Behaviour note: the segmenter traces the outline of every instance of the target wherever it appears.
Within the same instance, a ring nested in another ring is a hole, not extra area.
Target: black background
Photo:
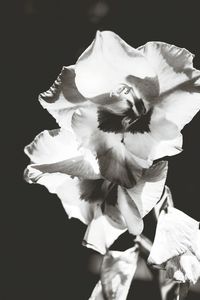
[[[1,220],[4,231],[2,244],[3,260],[1,269],[3,277],[1,291],[3,300],[19,299],[24,300],[67,300],[87,300],[98,277],[92,274],[88,268],[88,261],[91,251],[81,246],[81,241],[86,227],[77,220],[69,220],[59,200],[42,187],[29,185],[23,181],[23,170],[29,161],[23,152],[23,148],[42,130],[47,129],[57,128],[56,121],[38,104],[37,97],[40,92],[48,89],[59,73],[63,65],[74,64],[81,52],[90,44],[94,37],[97,29],[102,30],[108,29],[114,31],[133,47],[137,47],[151,40],[165,41],[186,48],[196,55],[194,62],[195,67],[200,69],[199,11],[196,1],[162,1],[156,2],[150,1],[106,0],[107,13],[99,17],[94,8],[95,0],[76,0],[70,1],[52,0],[25,1],[7,1],[6,7],[2,9],[4,22],[2,26],[5,40],[1,47],[4,51],[2,57],[5,68],[1,68],[5,82],[2,87],[3,95],[1,101],[1,119],[3,123],[1,130],[2,147],[3,152],[1,164],[2,176],[2,199],[3,207]],[[169,173],[167,182],[172,191],[176,206],[196,219],[200,219],[199,200],[200,139],[199,134],[200,116],[199,113],[183,131],[184,139],[184,151],[179,156],[169,158]],[[152,284],[136,282],[130,294],[128,299],[145,299],[150,295],[152,299],[156,299]],[[121,249],[128,247],[129,238],[126,234],[114,248]],[[151,222],[147,217],[145,231],[152,236]],[[196,299],[195,294],[190,293],[188,299]]]

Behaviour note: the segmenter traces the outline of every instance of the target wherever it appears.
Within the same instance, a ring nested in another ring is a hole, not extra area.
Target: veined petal
[[[136,247],[133,247],[123,252],[117,251],[109,251],[104,257],[101,269],[101,279],[95,287],[89,300],[100,300],[109,299],[122,300],[126,300],[131,283],[137,267],[138,255],[138,251]]]
[[[149,263],[154,264],[159,266],[164,263],[168,260],[176,256],[180,255],[184,253],[188,250],[195,252],[196,250],[196,241],[198,238],[198,234],[199,222],[188,216],[184,213],[179,210],[169,206],[166,210],[162,210],[158,219],[157,227],[154,242],[148,259]]]
[[[84,245],[95,250],[104,255],[115,240],[126,230],[125,226],[114,221],[108,216],[103,214],[100,205],[97,205],[96,209],[95,210],[93,219],[90,224],[89,224],[84,237],[83,244]]]
[[[79,58],[75,66],[76,77],[75,79],[78,89],[85,97],[90,98],[106,93],[110,93],[118,84],[126,82],[126,76],[133,75],[141,78],[150,77],[155,77],[156,75],[150,65],[141,52],[133,48],[127,44],[117,35],[109,31],[98,32],[93,42]]]
[[[142,231],[144,226],[143,222],[142,217],[138,208],[134,201],[129,195],[126,189],[123,188],[119,186],[118,189],[118,198],[117,202],[119,210],[124,218],[126,224],[129,232],[134,235],[138,235],[141,234]]]
[[[41,104],[56,120],[59,125],[68,129],[70,128],[71,118],[75,110],[80,106],[86,104],[86,99],[81,95],[76,86],[75,81],[75,75],[74,66],[70,66],[68,67],[63,67],[62,71],[55,82],[49,90],[40,94],[39,96],[39,100]]]
[[[58,130],[45,131],[39,134],[32,143],[25,147],[25,153],[29,156],[31,160],[31,164],[27,168],[25,174],[28,181],[36,182],[38,179],[46,173],[57,173],[57,172],[86,179],[96,179],[101,177],[99,171],[98,163],[93,155],[90,150],[82,148],[78,149],[78,145],[76,141],[75,137],[72,132],[62,129]]]
[[[147,59],[154,69],[158,77],[160,88],[160,95],[158,98],[158,106],[164,110],[168,119],[176,124],[180,130],[189,122],[200,109],[200,72],[193,68],[193,55],[185,49],[164,43],[158,42],[150,42],[138,49]]]
[[[160,199],[164,188],[167,175],[168,166],[167,162],[162,161],[152,166],[146,171],[145,170],[144,174],[139,181],[138,181],[136,186],[130,189],[127,189],[127,192],[129,195],[133,200],[137,206],[139,211],[142,218],[151,211],[156,204]]]

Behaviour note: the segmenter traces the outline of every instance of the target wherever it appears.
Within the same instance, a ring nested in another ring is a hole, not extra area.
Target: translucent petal
[[[73,133],[63,129],[61,130],[57,130],[45,131],[41,133],[36,137],[32,143],[25,147],[25,152],[31,160],[31,164],[27,168],[25,172],[25,179],[30,182],[30,181],[35,182],[42,176],[46,173],[57,173],[57,172],[73,176],[77,176],[81,178],[90,179],[96,179],[101,177],[99,171],[99,167],[97,162],[90,150],[82,148],[78,148],[77,142]]]
[[[117,35],[109,31],[98,32],[93,42],[79,58],[75,66],[76,78],[75,77],[76,84],[79,90],[85,97],[90,98],[103,94],[111,92],[118,84],[126,82],[126,76],[133,75],[141,78],[150,77],[154,77],[156,76],[153,70],[140,51],[133,48],[127,44]]]

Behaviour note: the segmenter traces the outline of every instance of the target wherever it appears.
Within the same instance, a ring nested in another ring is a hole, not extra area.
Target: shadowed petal
[[[193,68],[193,55],[185,49],[164,43],[158,42],[150,42],[138,49],[147,59],[154,69],[158,77],[160,88],[160,95],[158,98],[158,106],[164,110],[168,119],[176,124],[181,129],[189,122],[200,109],[200,72]]]
[[[100,206],[97,206],[95,211],[93,220],[91,222],[88,226],[87,230],[84,237],[83,245],[88,246],[86,247],[91,248],[101,253],[101,254],[105,254],[114,241],[126,230],[125,226],[114,221],[108,216],[103,214]]]
[[[101,281],[98,282],[89,300],[100,300],[109,299],[122,300],[126,300],[131,283],[137,267],[138,257],[138,252],[136,246],[123,252],[117,251],[109,251],[104,257],[101,269]]]
[[[148,169],[137,183],[137,185],[131,189],[127,189],[127,192],[129,195],[133,200],[137,206],[139,211],[142,218],[151,211],[158,201],[159,201],[162,194],[164,188],[167,175],[168,166],[167,162],[161,161]]]
[[[149,258],[148,259],[149,263],[157,265],[160,265],[166,262],[167,260],[184,253],[189,249],[193,252],[197,251],[196,241],[199,240],[198,234],[199,222],[198,222],[179,210],[169,206],[166,210],[162,210],[159,217],[154,241]]]
[[[62,71],[55,82],[49,90],[40,94],[39,96],[39,100],[41,104],[56,120],[58,124],[62,127],[68,128],[70,127],[71,119],[72,115],[77,108],[81,105],[85,104],[86,100],[79,92],[76,86],[75,81],[75,74],[73,65],[68,67],[63,67]]]
[[[127,44],[117,35],[109,31],[98,32],[93,42],[80,57],[75,65],[76,79],[76,83],[79,90],[85,97],[90,98],[106,93],[110,93],[118,84],[126,82],[126,77],[129,75],[133,75],[140,78],[149,77],[154,77],[156,76],[153,70],[141,52],[133,48]]]

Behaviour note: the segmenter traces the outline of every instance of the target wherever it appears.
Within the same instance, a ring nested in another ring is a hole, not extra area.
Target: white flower
[[[158,221],[155,238],[148,260],[149,263],[155,266],[166,269],[166,273],[167,277],[183,283],[187,281],[194,284],[200,277],[200,236],[199,223],[195,220],[179,210],[169,206],[165,209],[161,211]]]
[[[84,240],[85,244],[104,254],[116,238],[127,229],[134,235],[141,234],[143,227],[143,217],[154,207],[161,197],[167,174],[167,166],[165,162],[154,163],[154,160],[179,153],[182,146],[182,136],[180,132],[184,125],[190,121],[200,108],[199,85],[200,72],[194,69],[192,63],[193,55],[186,50],[160,42],[151,42],[137,49],[132,48],[113,32],[98,32],[94,41],[79,58],[74,66],[64,67],[61,73],[49,91],[39,95],[40,104],[54,117],[61,128],[40,133],[33,142],[25,148],[25,152],[30,158],[31,162],[25,171],[25,177],[28,182],[41,184],[47,187],[50,192],[56,193],[61,200],[68,216],[78,218],[88,226]]]
[[[80,57],[74,66],[64,67],[59,77],[50,90],[40,95],[39,99],[41,104],[54,116],[61,127],[70,128],[76,133],[79,143],[90,149],[97,158],[102,175],[110,181],[128,188],[133,187],[142,175],[142,169],[147,168],[152,164],[154,160],[166,156],[174,155],[180,152],[182,147],[182,137],[180,130],[190,121],[200,108],[199,83],[200,72],[193,68],[193,56],[189,51],[161,42],[150,42],[136,50],[124,42],[118,35],[108,31],[96,33],[96,38]]]

